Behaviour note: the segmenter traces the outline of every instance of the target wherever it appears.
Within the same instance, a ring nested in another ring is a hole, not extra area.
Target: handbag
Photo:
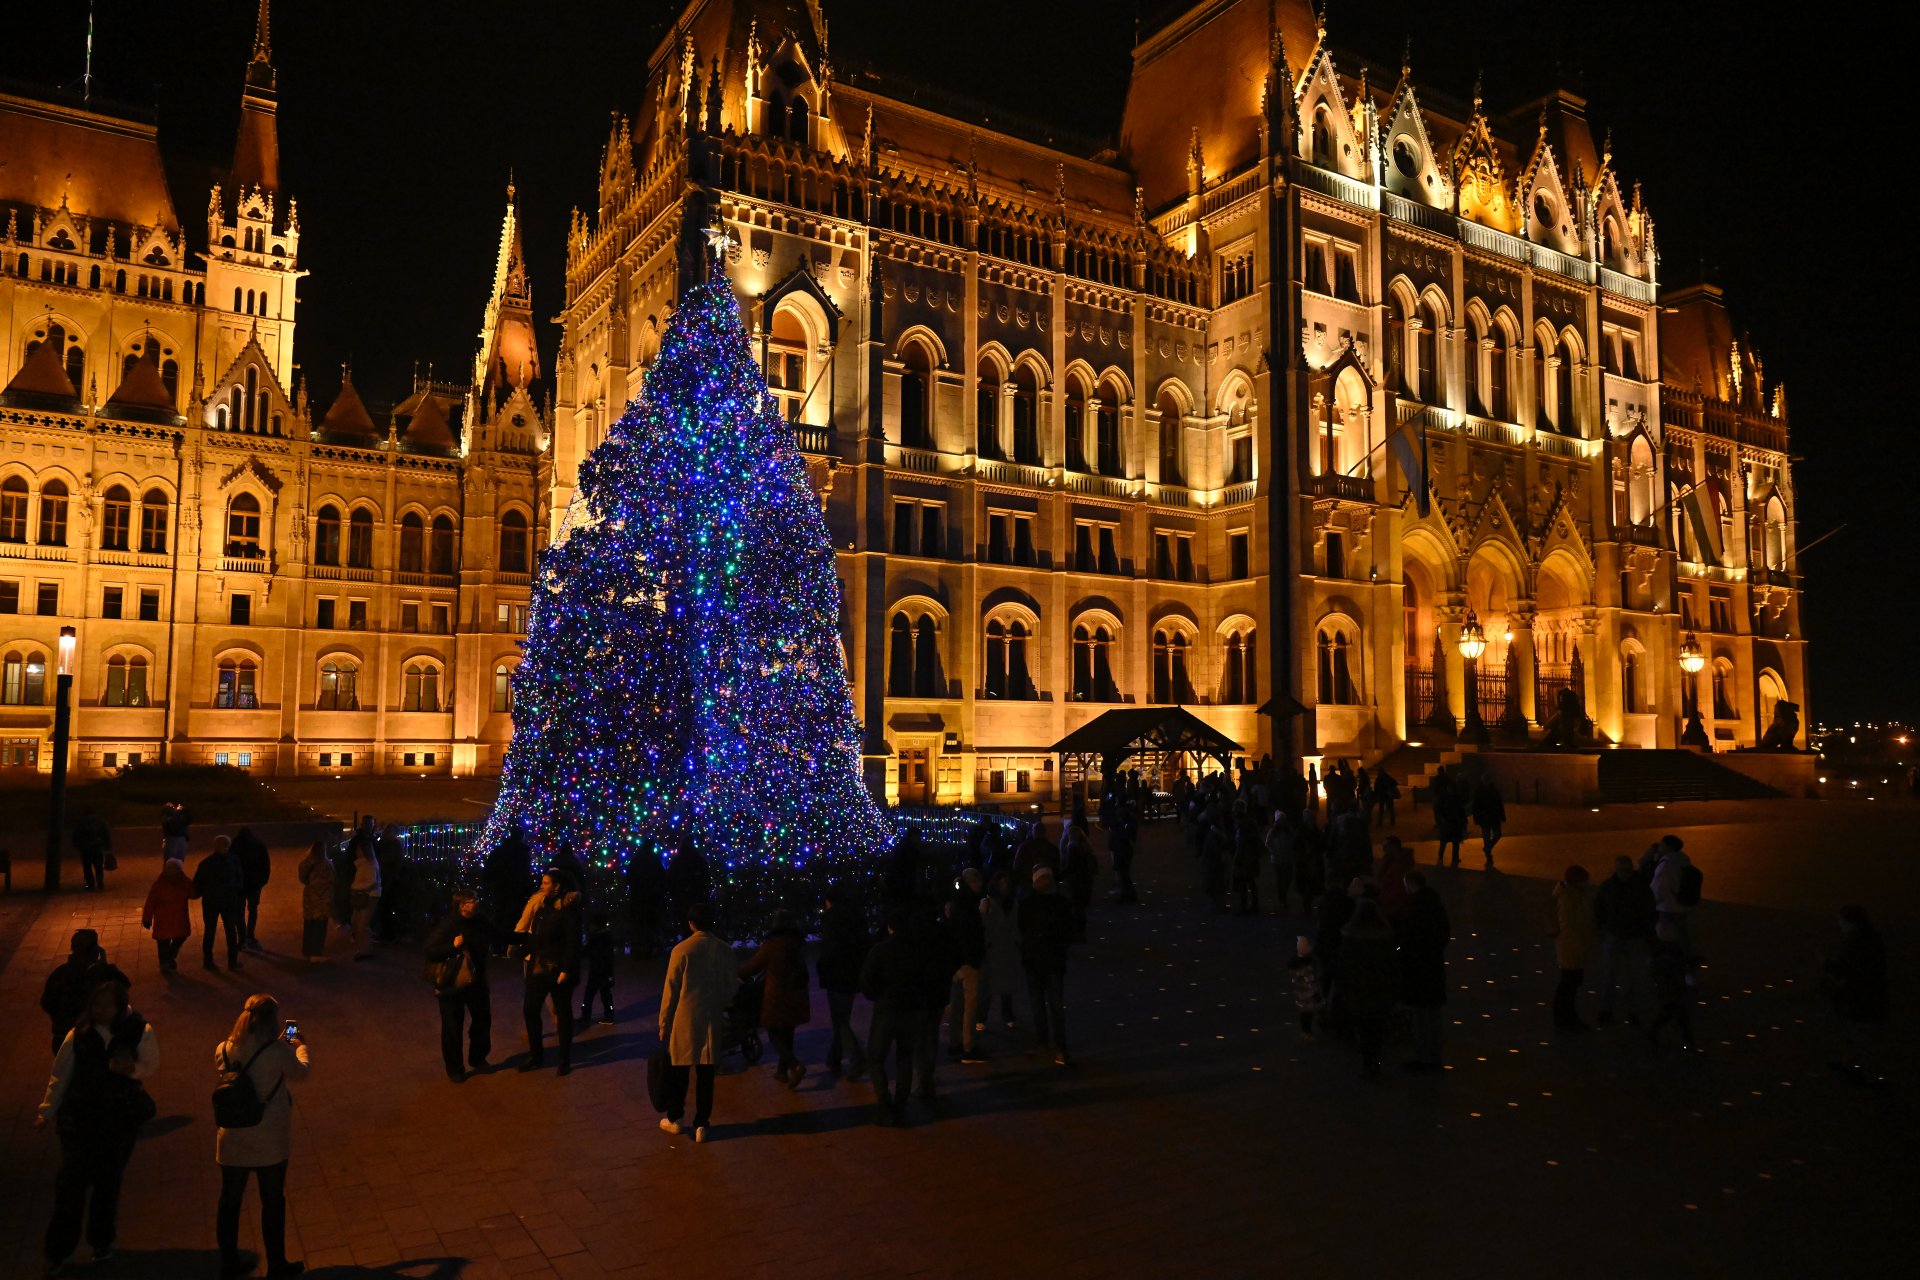
[[[666,1092],[666,1075],[671,1064],[667,1047],[663,1044],[655,1049],[649,1056],[647,1066],[647,1085],[649,1101],[656,1110],[664,1115],[670,1109]]]
[[[441,960],[428,960],[424,975],[437,994],[446,993],[459,989],[463,973],[468,973],[466,953],[462,950]]]
[[[103,864],[105,870],[110,871],[118,871],[118,865],[116,856],[110,850],[105,853]]]

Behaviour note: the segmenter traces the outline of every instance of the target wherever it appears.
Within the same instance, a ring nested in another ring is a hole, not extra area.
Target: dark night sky
[[[1483,68],[1489,110],[1502,110],[1561,80],[1587,95],[1595,132],[1613,128],[1617,168],[1645,185],[1670,284],[1708,270],[1792,405],[1802,547],[1844,522],[1846,529],[1804,556],[1814,705],[1822,720],[1920,715],[1920,672],[1902,656],[1914,570],[1885,571],[1876,549],[1902,545],[1897,509],[1920,465],[1910,430],[1889,415],[1894,336],[1883,301],[1898,252],[1855,215],[1870,185],[1870,128],[1891,116],[1894,76],[1857,47],[1846,58],[1805,6],[1493,4],[1333,3],[1330,21],[1334,42],[1391,69],[1411,35],[1416,83],[1462,99]],[[557,312],[568,212],[591,202],[609,113],[637,108],[647,56],[678,3],[280,0],[272,22],[281,93],[282,184],[302,207],[304,283],[297,350],[321,405],[331,399],[345,357],[371,401],[404,396],[415,359],[464,380],[490,279],[509,166],[517,178],[536,299],[544,318]],[[1095,137],[1116,135],[1136,11],[1158,12],[1159,0],[826,0],[843,75],[862,59]],[[168,152],[222,164],[229,152],[255,7],[251,0],[202,0],[183,6],[96,0],[95,93],[142,105],[157,103]],[[84,3],[22,5],[0,50],[0,76],[33,85],[78,84],[84,44]],[[1822,104],[1823,66],[1850,66],[1841,98]],[[195,193],[178,211],[199,218],[205,197]]]

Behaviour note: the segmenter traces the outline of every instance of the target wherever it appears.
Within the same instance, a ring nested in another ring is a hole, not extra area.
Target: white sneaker
[[[686,1132],[685,1128],[677,1122],[663,1116],[659,1123],[659,1127],[662,1131],[671,1135],[680,1135]]]
[[[709,1128],[706,1126],[700,1126],[694,1130],[694,1139],[696,1143],[704,1143],[708,1141]]]

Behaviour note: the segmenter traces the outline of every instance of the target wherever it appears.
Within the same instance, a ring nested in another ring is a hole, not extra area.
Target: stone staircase
[[[1481,748],[1472,744],[1444,743],[1424,743],[1420,745],[1404,744],[1389,752],[1381,761],[1400,785],[1402,798],[1411,803],[1423,802],[1427,790],[1440,768],[1456,769],[1469,755],[1477,753]]]
[[[1606,751],[1600,757],[1598,779],[1602,802],[1610,804],[1702,800],[1778,798],[1784,793],[1762,782],[1714,762],[1710,756],[1684,749]]]

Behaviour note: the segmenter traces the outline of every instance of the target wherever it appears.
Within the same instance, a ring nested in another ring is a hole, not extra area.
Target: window
[[[1121,566],[1117,555],[1116,540],[1117,529],[1113,526],[1103,525],[1099,527],[1099,571],[1104,574],[1117,574],[1121,572]]]
[[[1188,638],[1180,632],[1161,629],[1155,631],[1153,638],[1153,676],[1152,699],[1155,703],[1184,703],[1194,700],[1187,670]]]
[[[940,669],[937,624],[931,614],[922,614],[915,622],[904,611],[894,614],[890,626],[891,649],[887,695],[898,697],[941,697],[944,692]]]
[[[1487,354],[1487,375],[1483,413],[1497,420],[1508,420],[1510,416],[1508,401],[1508,376],[1509,344],[1504,326],[1497,319],[1490,328],[1491,347]]]
[[[321,668],[317,707],[324,710],[358,711],[360,707],[357,696],[358,665],[348,659],[328,659]]]
[[[240,558],[258,558],[263,554],[261,543],[261,511],[259,502],[253,495],[242,493],[233,498],[228,508],[226,556]]]
[[[1010,528],[1011,516],[1004,512],[990,512],[988,519],[989,534],[986,555],[988,563],[1001,564],[1010,563],[1011,557]]]
[[[1251,703],[1256,700],[1254,675],[1254,631],[1243,632],[1237,629],[1230,632],[1224,639],[1224,645],[1220,701],[1224,704],[1233,705]]]
[[[1334,296],[1343,300],[1356,303],[1360,301],[1358,278],[1358,256],[1356,247],[1345,245],[1336,245],[1334,252]]]
[[[1328,248],[1324,241],[1308,238],[1303,247],[1304,286],[1308,291],[1325,295],[1330,294],[1326,257]]]
[[[41,490],[39,509],[40,516],[38,542],[42,545],[65,546],[67,542],[67,531],[69,492],[65,483],[57,479],[46,481]]]
[[[215,752],[215,765],[223,767],[228,766],[230,762],[230,753],[223,751]]]
[[[456,543],[453,522],[445,514],[435,516],[432,522],[430,537],[430,572],[441,575],[450,575],[456,572]]]
[[[336,624],[336,599],[331,597],[317,599],[315,624],[317,629],[326,630],[333,629]]]
[[[122,551],[128,550],[131,518],[131,496],[123,486],[115,485],[108,488],[103,496],[103,516],[101,544],[103,550]]]
[[[1098,470],[1102,475],[1121,476],[1124,470],[1121,454],[1119,422],[1119,404],[1111,388],[1108,395],[1101,398],[1095,406],[1095,427]]]
[[[512,634],[524,633],[526,629],[527,605],[502,602],[497,604],[497,623],[500,631]]]
[[[450,606],[444,603],[435,603],[431,605],[431,628],[434,634],[450,634]]]
[[[996,619],[988,623],[986,645],[986,680],[985,691],[988,697],[1015,700],[1032,700],[1036,698],[1028,667],[1028,628],[1019,619],[1005,622]]]
[[[1401,394],[1411,396],[1413,392],[1406,366],[1406,336],[1409,329],[1407,311],[1400,293],[1389,291],[1386,327],[1386,379],[1389,385]]]
[[[0,613],[7,614],[17,614],[19,610],[19,583],[14,581],[0,580]]]
[[[321,752],[318,757],[318,762],[321,767],[331,767],[333,762],[333,754],[328,752]]]
[[[945,545],[943,526],[944,508],[937,504],[927,504],[921,508],[921,534],[920,547],[922,555],[936,557],[944,555]]]
[[[1154,565],[1153,576],[1164,579],[1171,579],[1174,575],[1172,544],[1172,536],[1166,532],[1156,531],[1154,535]]]
[[[244,769],[250,768],[252,764],[252,753],[248,751],[237,752],[237,767]]]
[[[1175,568],[1174,576],[1178,581],[1191,582],[1195,580],[1194,560],[1192,551],[1194,539],[1191,534],[1178,534],[1175,539]]]
[[[110,706],[143,707],[147,705],[148,662],[144,656],[136,655],[131,657],[115,656],[108,660],[103,705]]]
[[[799,421],[806,394],[806,335],[799,316],[792,308],[781,308],[775,312],[767,346],[766,373],[769,388],[779,404],[781,416],[789,422]]]
[[[1228,536],[1229,566],[1229,579],[1243,579],[1250,576],[1250,535],[1246,530],[1230,532]]]
[[[1071,470],[1091,471],[1086,455],[1085,423],[1086,407],[1084,391],[1077,382],[1070,382],[1065,404],[1065,466]]]
[[[418,601],[406,601],[401,604],[399,631],[410,633],[415,633],[420,630],[419,621],[419,611],[420,607]]]
[[[1179,406],[1171,397],[1163,397],[1160,408],[1159,438],[1160,484],[1184,485],[1183,450],[1184,427]]]
[[[1356,701],[1349,665],[1349,640],[1346,630],[1322,628],[1318,634],[1318,700],[1321,704],[1336,705],[1353,705]]]
[[[41,616],[56,616],[60,613],[59,604],[59,585],[55,583],[43,583],[37,584],[36,597],[36,612]]]
[[[1437,303],[1429,302],[1421,319],[1415,335],[1415,350],[1417,365],[1418,397],[1422,403],[1433,405],[1441,404],[1441,391],[1438,380],[1437,349],[1438,332],[1445,326],[1445,319]]]
[[[1012,409],[1013,457],[1016,462],[1028,465],[1039,465],[1040,459],[1037,424],[1038,375],[1029,367],[1015,372]]]
[[[526,517],[518,511],[508,511],[501,517],[500,532],[500,568],[503,573],[525,574],[529,572],[529,549],[528,526]]]
[[[440,671],[437,666],[426,662],[414,662],[405,667],[403,675],[402,711],[436,712],[440,710],[440,697],[439,693]]]
[[[230,597],[230,624],[235,625],[249,625],[251,621],[251,596],[247,594],[236,593]]]
[[[1037,564],[1037,555],[1032,533],[1033,525],[1033,517],[1026,515],[1015,515],[1013,519],[1014,539],[1014,564],[1032,567]]]
[[[1250,433],[1244,433],[1229,439],[1230,467],[1227,483],[1238,484],[1253,480],[1253,440]]]
[[[1113,636],[1107,625],[1099,624],[1092,627],[1082,624],[1075,627],[1073,633],[1074,665],[1074,700],[1081,701],[1118,702],[1120,697],[1112,675],[1110,658]]]
[[[228,657],[221,660],[217,668],[216,707],[227,709],[257,709],[257,666],[252,658]]]
[[[149,554],[163,554],[167,551],[169,518],[169,503],[167,495],[159,489],[151,489],[143,495],[141,513],[140,551]]]
[[[361,599],[349,600],[348,611],[348,626],[350,630],[362,631],[367,629],[368,623],[368,601]]]
[[[160,590],[156,588],[143,588],[140,593],[139,608],[139,621],[158,621],[160,617]]]
[[[340,562],[341,540],[341,522],[339,510],[334,506],[329,504],[322,507],[317,514],[314,544],[314,564],[336,567]]]
[[[1711,678],[1713,713],[1716,720],[1731,720],[1739,718],[1733,692],[1734,674],[1732,665],[1723,659],[1714,661]]]
[[[904,501],[896,501],[894,505],[894,516],[892,549],[895,554],[908,555],[913,553],[913,537],[915,529],[915,504]]]
[[[101,618],[106,619],[120,619],[123,615],[123,603],[124,589],[116,586],[103,587]]]
[[[513,695],[512,668],[506,663],[496,664],[493,675],[493,710],[497,713],[507,713],[513,710]]]
[[[1253,290],[1253,257],[1251,248],[1230,251],[1221,261],[1220,305],[1225,306],[1248,296]]]
[[[1558,362],[1555,371],[1555,401],[1553,424],[1556,430],[1565,433],[1573,433],[1577,428],[1573,387],[1575,356],[1572,340],[1568,338],[1560,345]]]
[[[418,513],[409,512],[402,519],[400,534],[398,569],[404,573],[420,573],[424,571],[425,537],[425,527],[423,519]]]
[[[1621,674],[1622,708],[1624,712],[1635,713],[1643,710],[1640,686],[1641,666],[1640,653],[1632,649],[1624,649],[1621,654]]]
[[[9,705],[41,705],[44,701],[46,670],[46,658],[43,652],[13,650],[0,657],[0,702]]]
[[[1714,589],[1709,595],[1709,631],[1717,633],[1731,633],[1735,631],[1730,595]]]
[[[1344,536],[1341,532],[1329,530],[1325,536],[1325,575],[1329,578],[1346,578]]]
[[[976,411],[977,452],[982,459],[996,459],[1002,456],[1000,437],[999,404],[1003,393],[996,367],[983,361],[977,382]]]
[[[1093,547],[1093,526],[1085,522],[1076,522],[1074,532],[1074,544],[1073,567],[1077,572],[1094,572],[1097,568]]]
[[[364,507],[353,511],[349,519],[347,535],[347,562],[350,567],[361,568],[370,568],[372,564],[374,523],[373,513]]]
[[[902,444],[910,447],[929,448],[933,446],[931,388],[933,384],[931,356],[923,342],[910,342],[903,354],[904,366],[900,383],[900,439]]]

